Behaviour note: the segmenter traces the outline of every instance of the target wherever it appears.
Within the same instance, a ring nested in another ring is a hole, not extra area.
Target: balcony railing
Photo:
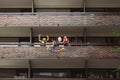
[[[0,78],[0,80],[120,80],[118,79],[93,79],[81,78],[36,78],[24,79],[16,79],[10,78],[12,79],[8,78]]]
[[[0,46],[0,58],[9,59],[27,59],[25,58],[29,59],[50,58],[54,58],[58,57],[60,58],[75,57],[75,58],[78,57],[96,58],[120,58],[120,53],[118,53],[114,50],[119,46],[102,46],[90,45],[90,44],[87,46],[88,45],[72,46],[67,46],[61,45],[54,47],[50,44],[47,44],[47,47],[46,47],[42,45],[37,43],[38,44],[33,43],[35,44],[25,44],[21,43],[23,44],[13,43],[7,44],[7,43],[5,44],[1,43]],[[64,49],[61,48],[65,47],[64,48]]]
[[[34,27],[45,27],[45,26],[49,27],[53,26],[52,27],[65,26],[66,27],[73,26],[77,27],[84,26],[119,26],[120,24],[120,13],[85,13],[69,12],[62,12],[58,13],[52,12],[51,13],[49,12],[47,13],[44,12],[40,13],[32,13],[34,14],[30,13],[0,13],[0,26],[2,27],[6,26],[9,27],[20,26],[18,27],[22,26],[22,27],[24,26],[29,27],[33,26],[32,27],[36,26]]]

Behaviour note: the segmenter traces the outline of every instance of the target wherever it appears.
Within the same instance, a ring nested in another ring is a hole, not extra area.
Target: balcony
[[[6,79],[5,78],[1,78],[0,80],[119,80],[120,79],[93,79],[81,78],[36,78],[24,79],[15,79],[11,78],[11,79],[10,78],[6,78]]]
[[[44,13],[46,12],[43,12],[39,13],[0,13],[0,26],[3,27],[7,26],[8,27],[21,27],[19,26],[24,27],[47,27],[45,26],[50,27],[72,27],[89,26],[109,26],[107,27],[112,26],[118,26],[120,25],[119,20],[120,22],[120,13],[101,13],[103,12],[99,13],[84,13],[80,12],[82,13],[72,12],[74,13],[70,12],[62,12],[58,13],[52,12]]]
[[[89,46],[82,44],[78,46],[66,46],[62,45],[54,47],[50,44],[47,44],[48,47],[46,47],[38,43],[39,44],[32,43],[34,44],[25,44],[11,43],[7,44],[9,43],[3,44],[5,43],[0,43],[0,58],[5,59],[32,59],[49,58],[77,58],[81,57],[86,58],[120,58],[120,54],[115,51],[115,49],[119,46],[98,46],[94,44],[95,45],[87,45]],[[64,48],[62,51],[61,49],[64,47]]]

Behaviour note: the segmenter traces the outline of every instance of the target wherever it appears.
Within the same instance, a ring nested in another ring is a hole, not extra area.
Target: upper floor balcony
[[[47,27],[45,26],[50,27],[70,27],[91,26],[119,26],[120,24],[120,14],[119,12],[109,13],[103,12],[105,13],[101,12],[101,13],[98,12],[94,13],[96,12],[91,13],[87,12],[86,13],[80,12],[82,13],[76,12],[55,12],[57,13],[53,12],[42,12],[40,13],[0,13],[0,26],[3,27],[7,27],[5,26],[10,27]]]

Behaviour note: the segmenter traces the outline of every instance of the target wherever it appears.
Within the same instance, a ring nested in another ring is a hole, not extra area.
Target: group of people
[[[41,38],[41,34],[38,35],[38,40],[41,44],[41,45],[46,47],[48,51],[49,49],[51,53],[59,53],[65,49],[64,46],[57,48],[55,46],[63,45],[68,46],[69,44],[69,38],[68,40],[67,36],[64,36],[63,38],[59,36],[57,39],[58,40],[52,40],[52,45],[54,46],[50,48],[50,47],[46,45],[47,43],[48,41],[49,43],[49,39],[50,39],[48,35],[45,37]]]
[[[64,44],[65,46],[69,45],[69,38],[68,40],[67,36],[64,36],[62,40],[62,37],[58,37],[58,44]]]
[[[68,40],[67,36],[64,36],[63,38],[59,36],[57,39],[58,40],[52,40],[52,44],[55,45],[63,45],[68,46],[69,44],[69,38]],[[49,36],[47,35],[45,39],[45,37],[41,39],[41,34],[39,34],[38,37],[38,41],[42,44],[46,45],[46,44],[49,40]]]

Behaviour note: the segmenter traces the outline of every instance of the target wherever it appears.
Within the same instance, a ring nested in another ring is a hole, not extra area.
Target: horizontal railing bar
[[[103,79],[105,78],[101,79],[94,79],[82,78],[0,78],[0,80],[20,80],[18,79],[22,80],[20,79],[25,80],[120,80],[118,79],[113,79],[107,78]]]
[[[94,46],[98,45],[97,46],[99,45],[104,46],[119,45],[120,45],[120,44],[108,43],[79,43],[73,42],[75,43],[70,43],[70,46],[82,46],[86,45],[91,46],[89,45]],[[15,41],[15,43],[1,42],[0,41],[0,45],[42,45],[42,43],[16,43]],[[52,45],[52,42],[48,42],[50,43],[44,43],[47,45]],[[61,43],[61,45],[62,45],[62,44]]]
[[[98,15],[120,15],[120,12],[84,12],[86,13],[82,12],[39,12],[31,13],[26,12],[22,13],[0,13],[0,15],[31,15],[44,14],[48,14],[46,15],[51,14],[49,15],[53,14],[57,14],[60,15],[58,14],[64,15],[69,14],[67,15],[74,14],[78,15],[76,14],[83,15],[93,14]]]
[[[5,43],[0,42],[0,45],[9,45],[20,44],[24,44],[22,45],[29,44],[37,44],[35,45],[43,44],[41,43],[9,43],[5,42]],[[74,45],[76,44],[80,45],[81,44],[85,45],[83,44],[89,44],[87,45],[92,44],[90,45],[94,44],[92,45],[97,44],[95,45],[100,44],[102,45],[103,44],[107,45],[108,44],[114,44],[112,43],[70,43]],[[48,44],[52,44],[52,42],[50,43],[45,43]]]

